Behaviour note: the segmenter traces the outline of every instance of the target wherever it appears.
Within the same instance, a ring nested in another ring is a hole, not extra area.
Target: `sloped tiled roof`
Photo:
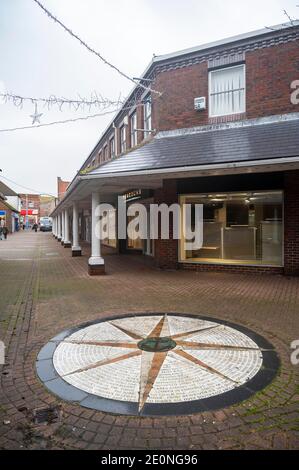
[[[4,182],[0,180],[0,193],[1,193],[5,196],[17,196],[17,193],[7,186]]]
[[[188,132],[169,135],[165,134],[161,137],[157,136],[144,145],[103,165],[92,171],[87,175],[101,175],[125,172],[162,169],[214,164],[233,163],[259,160],[276,159],[287,157],[299,157],[299,119],[255,125],[234,126],[230,128]]]

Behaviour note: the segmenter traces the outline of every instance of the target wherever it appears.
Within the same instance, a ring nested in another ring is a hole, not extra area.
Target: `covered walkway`
[[[292,366],[290,360],[290,343],[299,337],[298,322],[299,300],[299,279],[274,276],[237,275],[226,273],[200,273],[176,271],[170,272],[158,270],[142,262],[141,257],[106,254],[107,276],[89,277],[86,268],[88,253],[84,246],[82,257],[72,258],[68,249],[64,248],[48,233],[20,232],[9,237],[8,242],[0,242],[1,336],[7,346],[7,360],[1,371],[0,448],[38,448],[135,449],[268,448],[298,448],[298,366]],[[281,357],[282,365],[278,375],[270,386],[244,402],[221,410],[190,415],[154,418],[129,417],[90,410],[61,400],[49,393],[36,376],[35,363],[37,352],[52,337],[65,329],[107,316],[135,312],[178,312],[224,319],[246,326],[259,333],[272,342]],[[49,407],[58,407],[63,411],[58,420],[46,426],[37,426],[34,421],[34,412]]]

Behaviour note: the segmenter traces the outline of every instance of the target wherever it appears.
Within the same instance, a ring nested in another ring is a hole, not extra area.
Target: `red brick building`
[[[56,204],[55,197],[53,196],[41,195],[40,198],[40,217],[48,217],[55,208]]]
[[[282,27],[269,28],[201,46],[154,58],[124,105],[107,128],[53,212],[55,236],[71,247],[71,231],[73,235],[73,255],[80,255],[80,238],[91,241],[92,247],[89,268],[91,274],[104,272],[104,264],[100,245],[94,233],[98,219],[93,210],[100,201],[114,204],[116,213],[111,215],[112,222],[117,213],[116,198],[122,194],[128,206],[136,199],[143,204],[149,214],[150,203],[189,204],[191,208],[191,219],[182,221],[179,241],[174,235],[174,227],[170,224],[170,239],[163,239],[158,228],[159,238],[154,240],[149,236],[135,240],[131,231],[123,241],[116,229],[116,237],[107,236],[106,242],[122,253],[139,252],[153,257],[158,267],[169,269],[221,270],[237,272],[267,272],[299,275],[299,21]],[[203,209],[203,243],[200,249],[186,248],[185,231],[193,229],[195,222],[195,207],[199,204]]]
[[[58,201],[60,201],[64,196],[70,183],[69,181],[65,181],[60,178],[62,177],[57,177],[57,189]]]
[[[34,194],[19,194],[19,196],[21,200],[21,218],[23,223],[25,224],[26,222],[26,217],[28,217],[28,225],[32,225],[39,222],[40,214],[40,195]]]

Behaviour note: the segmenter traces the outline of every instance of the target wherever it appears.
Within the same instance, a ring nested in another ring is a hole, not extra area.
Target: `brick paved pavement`
[[[142,257],[106,254],[107,277],[89,277],[87,273],[87,247],[82,258],[70,258],[70,249],[64,249],[49,233],[29,233],[13,234],[7,241],[0,241],[0,339],[4,340],[7,347],[7,364],[1,369],[0,404],[0,448],[7,449],[194,449],[294,449],[299,447],[298,403],[299,391],[299,368],[290,364],[290,341],[299,338],[299,279],[273,276],[238,275],[219,273],[169,272],[155,270],[149,263],[143,263]],[[183,312],[227,319],[249,327],[268,338],[275,346],[282,361],[281,370],[272,384],[243,403],[222,410],[180,417],[145,418],[117,416],[94,411],[64,402],[49,393],[36,377],[34,364],[39,348],[62,329],[111,314],[155,311]],[[52,406],[60,406],[60,421],[50,424],[34,425],[32,410]]]

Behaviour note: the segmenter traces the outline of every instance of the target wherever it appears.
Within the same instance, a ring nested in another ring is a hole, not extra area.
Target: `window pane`
[[[151,133],[149,132],[151,129],[151,98],[149,97],[147,97],[144,103],[144,130],[145,128],[144,136],[146,137]]]
[[[112,159],[115,155],[115,142],[114,138],[111,138],[110,141],[110,156]]]
[[[197,250],[182,251],[182,259],[196,261],[247,264],[282,265],[283,227],[283,196],[281,191],[262,192],[215,194],[185,198],[185,203],[193,205],[203,203],[203,245],[201,249]],[[187,222],[194,231],[194,215],[192,215],[191,221]]]
[[[131,117],[131,146],[133,147],[137,145],[137,115],[135,112]]]
[[[124,152],[126,149],[126,130],[125,126],[122,126],[121,129],[120,133],[121,135],[121,152]]]
[[[230,114],[241,113],[245,111],[245,68],[243,64],[242,66],[233,67],[210,72],[210,116],[218,116]]]

